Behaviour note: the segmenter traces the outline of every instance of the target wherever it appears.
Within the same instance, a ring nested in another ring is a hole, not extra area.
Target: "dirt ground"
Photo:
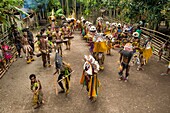
[[[64,53],[63,58],[65,61],[70,63],[72,68],[74,72],[71,77],[71,89],[69,94],[66,98],[65,94],[61,94],[55,95],[53,75],[51,74],[55,71],[54,62],[54,52],[51,56],[51,58],[53,65],[51,68],[43,68],[42,63],[41,57],[35,57],[36,61],[35,61],[30,64],[26,64],[25,58],[20,58],[15,62],[12,65],[8,71],[3,77],[0,81],[0,113],[170,113],[170,76],[161,76],[160,74],[166,71],[167,66],[167,62],[157,62],[158,58],[154,56],[150,59],[148,64],[144,67],[144,71],[137,71],[136,68],[138,66],[133,66],[130,71],[129,81],[126,83],[122,81],[118,81],[118,68],[119,66],[117,62],[119,58],[118,50],[112,50],[112,56],[106,56],[105,63],[105,70],[99,73],[99,77],[101,84],[99,91],[99,95],[97,101],[94,103],[90,102],[85,87],[83,89],[79,82],[82,74],[83,58],[85,54],[89,54],[87,43],[83,40],[77,31],[74,35],[75,38],[72,40],[71,51],[65,50],[65,45],[63,48]],[[30,89],[30,84],[29,75],[33,73],[36,74],[38,79],[41,81],[44,95],[45,99],[45,104],[38,109],[33,109],[31,101],[32,97],[32,93]],[[58,91],[60,88],[58,85]]]

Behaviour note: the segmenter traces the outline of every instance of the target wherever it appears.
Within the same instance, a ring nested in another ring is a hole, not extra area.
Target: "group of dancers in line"
[[[151,42],[152,37],[148,37],[143,43],[141,40],[141,34],[142,32],[139,25],[135,31],[134,27],[132,25],[117,23],[110,23],[107,21],[104,25],[102,17],[98,17],[96,21],[96,25],[94,25],[90,22],[81,17],[81,20],[77,20],[74,18],[62,18],[61,26],[54,26],[53,23],[56,20],[52,20],[51,26],[47,29],[41,29],[40,33],[38,33],[37,38],[38,38],[37,43],[39,47],[40,54],[37,54],[37,56],[42,56],[43,67],[51,66],[50,57],[51,52],[55,51],[55,62],[56,72],[52,75],[58,74],[58,79],[54,81],[56,81],[61,88],[61,91],[58,92],[68,94],[70,89],[70,81],[71,75],[74,71],[71,68],[70,64],[63,61],[62,56],[62,50],[63,42],[66,46],[66,50],[70,50],[71,41],[73,32],[77,29],[81,31],[81,34],[84,40],[85,39],[89,46],[89,55],[84,55],[84,62],[82,75],[79,83],[86,87],[88,94],[89,99],[93,102],[95,102],[97,98],[98,94],[98,89],[100,85],[100,82],[98,78],[98,73],[103,70],[104,70],[105,52],[109,55],[111,55],[111,50],[119,47],[119,52],[120,56],[119,60],[120,66],[118,74],[119,76],[119,80],[127,82],[128,81],[130,66],[137,64],[137,70],[144,70],[143,66],[147,64],[149,59],[152,55],[153,48]],[[43,102],[43,94],[41,90],[42,88],[40,81],[36,79],[36,75],[31,73],[30,77],[31,83],[31,89],[34,93],[33,100],[37,109]],[[58,94],[57,87],[56,88],[56,94]],[[126,70],[124,76],[123,74],[124,70]],[[29,54],[29,48],[28,51]]]

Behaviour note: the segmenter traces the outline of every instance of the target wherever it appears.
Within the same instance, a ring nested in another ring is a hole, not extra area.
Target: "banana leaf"
[[[66,16],[63,14],[59,14],[57,15],[61,17],[62,16]]]
[[[63,13],[63,9],[61,8],[57,10],[56,13],[56,14],[60,14]]]

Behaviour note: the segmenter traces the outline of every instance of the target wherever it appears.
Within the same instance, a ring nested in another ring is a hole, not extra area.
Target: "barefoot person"
[[[2,42],[1,45],[2,45],[1,49],[2,47],[2,52],[3,52],[6,63],[7,64],[11,62],[12,56],[11,51],[11,47],[6,44],[6,42]]]
[[[69,63],[64,62],[63,61],[62,66],[60,70],[60,73],[58,77],[58,80],[57,81],[62,90],[58,93],[64,93],[65,91],[66,95],[69,93],[70,87],[70,79],[72,71],[72,70]]]
[[[118,74],[119,74],[119,80],[125,80],[126,83],[128,79],[130,66],[129,65],[131,59],[133,55],[132,43],[131,45],[131,43],[127,43],[124,47],[124,49],[120,51],[120,70]],[[124,78],[123,73],[123,72],[126,68],[126,73]]]
[[[56,95],[58,95],[58,92],[56,83],[57,79],[55,75],[58,73],[59,74],[60,74],[60,70],[62,66],[62,58],[59,54],[58,50],[56,50],[55,59],[55,68],[56,70],[53,75],[54,75],[54,83]],[[62,86],[61,88],[63,88]]]
[[[69,92],[70,88],[70,78],[72,71],[72,70],[69,63],[67,63],[63,61],[62,62],[62,58],[59,54],[57,50],[56,52],[55,58],[56,72],[52,75],[55,75],[57,73],[59,74],[57,82],[61,89],[62,90],[58,92],[61,93],[66,93],[66,96]],[[56,96],[57,94],[57,87],[56,89]]]
[[[36,75],[35,74],[31,74],[29,77],[29,78],[31,81],[31,89],[33,93],[33,99],[34,109],[35,109],[41,106],[41,104],[43,104],[44,103],[43,98],[42,87],[40,81],[36,79]]]
[[[24,51],[26,56],[27,64],[31,63],[31,61],[34,61],[33,54],[33,50],[28,41],[27,34],[25,31],[24,33],[23,37],[24,36],[22,40]]]
[[[98,94],[98,88],[100,85],[100,81],[99,83],[98,76],[99,66],[98,62],[94,59],[92,55],[86,56],[85,54],[85,62],[83,68],[83,72],[80,82],[80,84],[83,84],[83,86],[86,85],[86,90],[87,88],[89,98],[92,102],[96,101]]]
[[[162,57],[162,55],[166,55],[169,56],[170,44],[167,40],[161,47],[158,53],[159,57],[159,60],[157,61],[161,61]]]
[[[47,65],[47,61],[48,63],[49,68],[51,66],[50,61],[50,56],[48,48],[48,40],[46,38],[46,34],[43,34],[40,39],[39,42],[39,48],[42,55],[43,67],[46,67]]]

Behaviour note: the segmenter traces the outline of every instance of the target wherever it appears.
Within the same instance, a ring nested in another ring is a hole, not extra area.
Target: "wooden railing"
[[[154,48],[154,52],[153,52],[157,57],[158,55],[158,53],[163,43],[166,43],[164,42],[169,41],[170,43],[170,36],[168,35],[166,35],[157,31],[149,29],[142,27],[141,26],[142,32],[142,36],[144,39],[147,35],[148,36],[152,38],[152,44]],[[166,61],[170,61],[170,51],[168,48],[168,52],[169,54],[168,55],[164,55],[163,54],[162,59]]]

